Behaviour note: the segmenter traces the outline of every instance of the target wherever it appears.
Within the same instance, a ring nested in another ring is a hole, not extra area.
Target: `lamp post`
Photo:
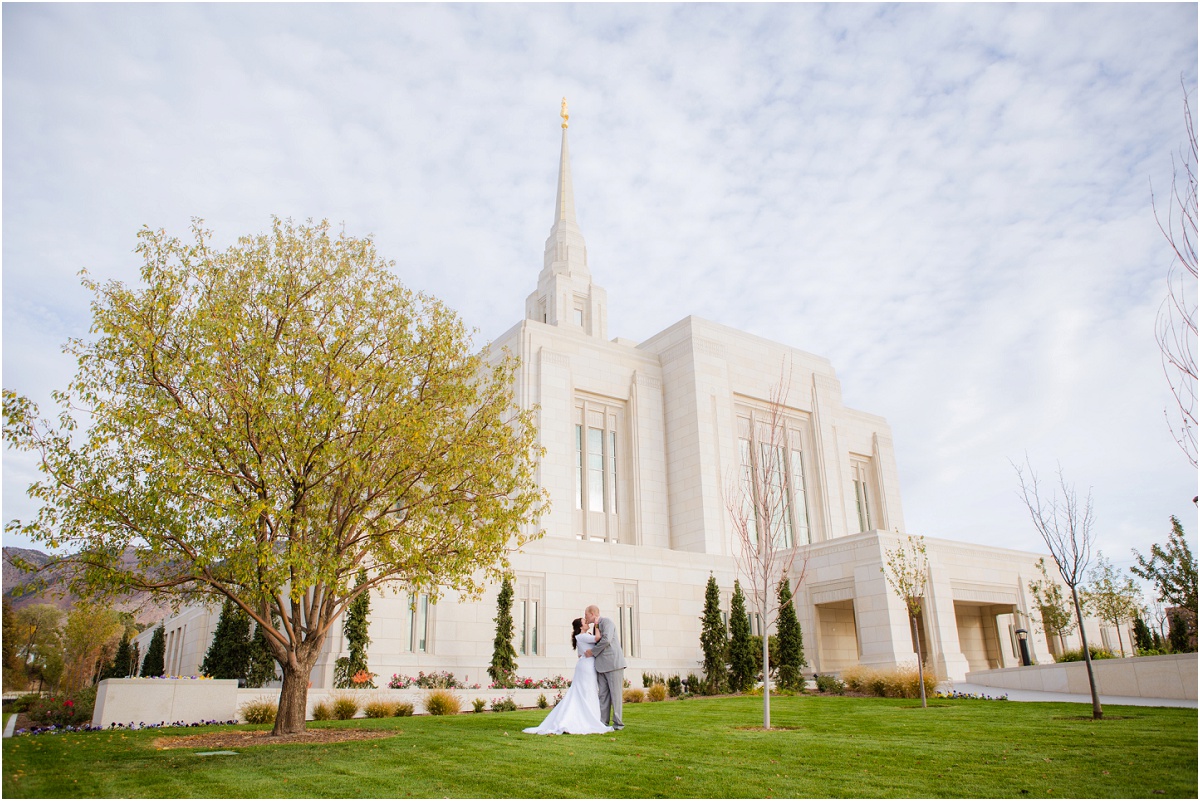
[[[1030,656],[1028,642],[1028,631],[1023,628],[1017,628],[1015,632],[1018,642],[1022,664],[1024,666],[1031,666],[1032,662]]]

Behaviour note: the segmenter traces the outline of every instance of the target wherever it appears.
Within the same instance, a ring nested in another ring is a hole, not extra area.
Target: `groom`
[[[597,673],[600,719],[605,725],[612,725],[615,730],[623,729],[622,713],[623,685],[623,673],[626,663],[614,622],[609,618],[601,617],[597,605],[589,605],[585,611],[585,623],[597,623],[600,637],[594,646],[585,652],[585,656],[595,657],[595,669]],[[611,709],[611,724],[609,721]]]

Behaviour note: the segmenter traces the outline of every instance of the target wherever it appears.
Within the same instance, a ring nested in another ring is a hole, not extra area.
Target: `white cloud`
[[[929,535],[1038,548],[1017,501],[1009,460],[1029,455],[1047,473],[1060,459],[1070,478],[1095,487],[1102,547],[1117,562],[1165,535],[1172,512],[1195,532],[1195,477],[1169,438],[1160,410],[1169,402],[1151,332],[1168,257],[1149,210],[1149,179],[1163,196],[1183,132],[1180,78],[1195,92],[1196,8],[1187,4],[741,5],[50,5],[4,6],[4,383],[44,401],[71,373],[58,345],[87,331],[87,300],[74,275],[83,266],[100,279],[136,278],[135,233],[144,224],[182,235],[197,215],[224,241],[266,229],[270,215],[327,218],[355,234],[371,233],[409,286],[440,295],[488,338],[511,326],[535,283],[553,206],[560,96],[569,97],[576,198],[594,278],[610,292],[610,334],[643,340],[687,314],[696,314],[827,356],[838,370],[848,404],[888,417],[896,441],[908,527]],[[4,518],[28,514],[23,463],[5,453]]]

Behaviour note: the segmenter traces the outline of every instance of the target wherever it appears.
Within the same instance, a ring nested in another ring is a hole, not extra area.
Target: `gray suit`
[[[622,713],[623,687],[623,674],[626,664],[616,625],[610,618],[601,617],[597,622],[600,639],[591,649],[594,657],[598,681],[598,698],[601,721],[619,730],[623,728]],[[609,720],[610,709],[612,714],[611,724]]]

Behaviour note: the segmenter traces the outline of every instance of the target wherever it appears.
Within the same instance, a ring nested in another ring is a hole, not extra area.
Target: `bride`
[[[603,724],[599,715],[598,686],[593,657],[583,655],[599,638],[594,632],[594,624],[588,627],[590,631],[583,631],[583,620],[579,618],[572,621],[573,630],[572,643],[578,657],[572,682],[565,696],[551,711],[539,726],[523,729],[526,734],[587,734],[613,732],[612,728]]]

